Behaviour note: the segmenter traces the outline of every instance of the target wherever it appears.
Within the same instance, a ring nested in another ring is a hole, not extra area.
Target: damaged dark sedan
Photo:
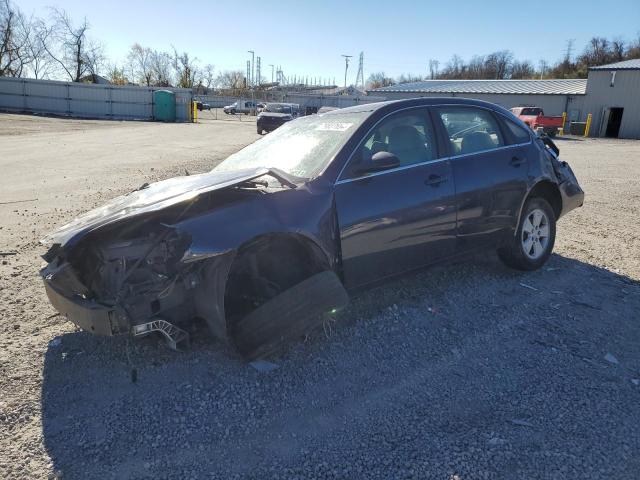
[[[146,185],[72,221],[44,240],[50,247],[44,257],[48,264],[41,272],[51,304],[83,330],[104,335],[142,335],[160,331],[175,348],[188,340],[184,326],[195,319],[204,319],[215,337],[236,347],[247,359],[268,355],[289,340],[303,335],[348,301],[348,293],[382,279],[477,250],[497,249],[500,258],[514,269],[535,270],[544,264],[554,247],[556,220],[583,203],[584,194],[569,166],[558,158],[558,148],[548,139],[538,137],[507,110],[485,102],[454,98],[426,98],[362,105],[298,119],[236,153],[205,174],[182,177]]]

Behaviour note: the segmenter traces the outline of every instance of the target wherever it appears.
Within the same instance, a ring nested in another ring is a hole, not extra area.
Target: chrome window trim
[[[386,174],[410,169],[416,167],[423,166],[428,164],[439,163],[450,160],[451,157],[446,157],[442,158],[436,159],[394,168],[378,172],[375,172],[368,175],[358,177],[339,180],[334,184],[337,185],[349,183],[360,180],[367,179]]]
[[[497,112],[487,107],[475,105],[455,104],[438,104],[436,105],[424,105],[407,107],[389,113],[383,117],[369,129],[363,138],[350,154],[347,160],[341,170],[334,185],[338,185],[352,182],[358,180],[370,178],[388,173],[392,173],[432,163],[458,159],[477,154],[525,146],[533,143],[533,137],[529,131],[529,142],[503,146],[490,149],[477,151],[471,153],[455,155],[422,162],[373,173],[368,175],[358,177],[343,179],[341,178],[344,171],[350,163],[353,156],[363,144],[376,127],[389,116],[403,111],[421,108],[426,109],[443,107],[474,108],[478,108],[501,115],[505,120],[509,120],[508,116],[501,112]]]

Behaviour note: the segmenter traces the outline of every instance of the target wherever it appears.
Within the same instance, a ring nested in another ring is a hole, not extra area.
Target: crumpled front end
[[[51,261],[41,272],[47,294],[54,308],[82,329],[99,335],[145,334],[158,329],[158,319],[175,326],[197,317],[194,299],[198,288],[202,283],[204,262],[193,261],[187,254],[190,243],[189,237],[168,226],[158,227],[145,235],[128,238],[117,237],[100,242],[86,242],[67,252],[59,248],[49,252],[46,257]]]

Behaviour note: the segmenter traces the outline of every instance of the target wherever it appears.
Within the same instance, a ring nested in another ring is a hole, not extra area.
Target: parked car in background
[[[257,133],[260,134],[271,132],[287,122],[293,120],[296,115],[294,104],[282,103],[267,103],[263,109],[258,115],[256,125],[257,123]]]
[[[509,110],[533,130],[536,131],[542,129],[544,133],[553,138],[563,126],[563,116],[545,116],[542,108],[536,107],[516,107]]]
[[[241,113],[247,115],[251,114],[255,114],[256,110],[256,106],[255,102],[246,100],[239,100],[228,106],[223,107],[224,113],[229,114],[237,114]]]
[[[210,104],[201,102],[202,101],[195,101],[197,109],[200,111],[205,110],[210,110],[211,108]]]
[[[481,101],[458,98],[422,98],[361,105],[296,119],[227,158],[208,173],[170,179],[139,188],[73,220],[43,240],[50,247],[43,257],[49,264],[40,272],[52,306],[81,328],[95,334],[143,336],[155,331],[162,333],[174,347],[187,336],[184,326],[197,319],[204,319],[215,337],[236,347],[247,359],[268,355],[290,340],[302,336],[349,300],[346,293],[420,267],[451,260],[474,251],[495,250],[506,265],[523,271],[542,267],[553,251],[557,220],[583,203],[584,194],[568,164],[559,159],[559,150],[548,137],[538,137],[504,108]]]

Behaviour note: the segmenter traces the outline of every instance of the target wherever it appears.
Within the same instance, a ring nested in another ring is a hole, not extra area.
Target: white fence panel
[[[191,89],[183,89],[148,87],[86,84],[43,80],[7,78],[0,78],[0,110],[30,113],[40,113],[83,118],[145,120],[153,120],[153,91],[158,90],[172,90],[176,96],[176,121],[190,121],[192,94]]]

